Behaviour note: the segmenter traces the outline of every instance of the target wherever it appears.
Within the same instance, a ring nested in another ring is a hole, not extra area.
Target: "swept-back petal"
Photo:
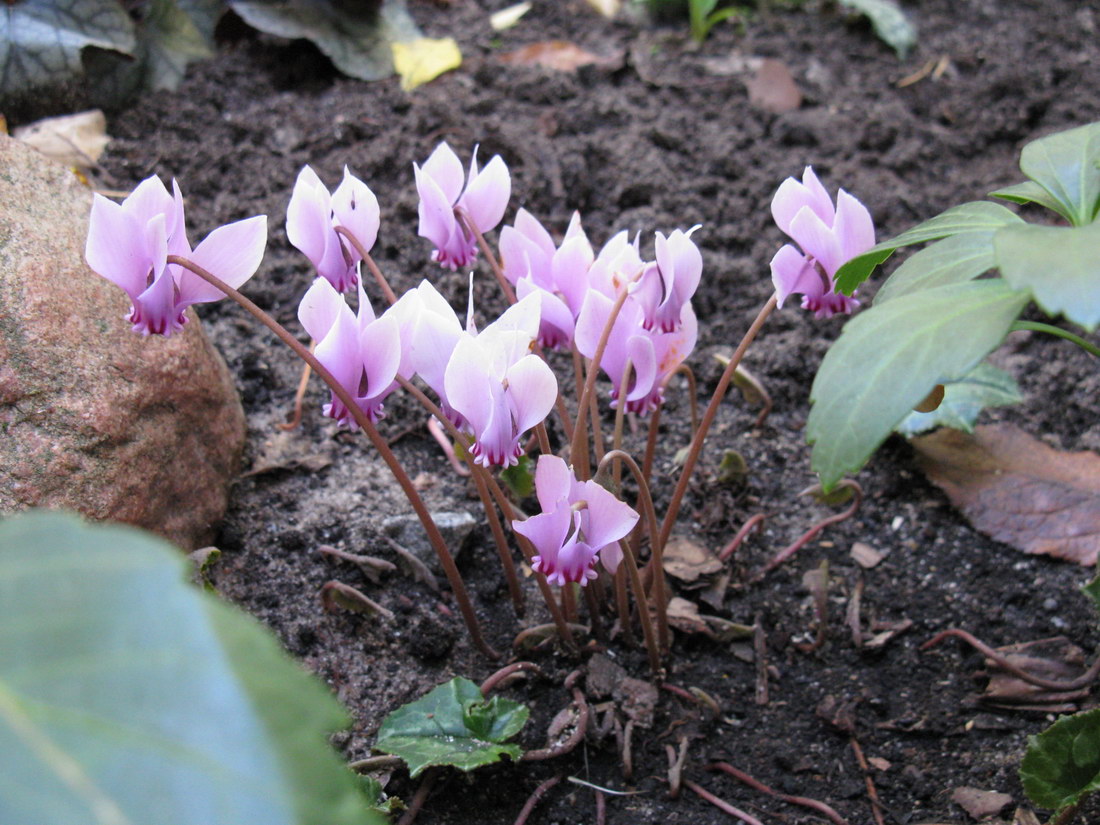
[[[446,142],[441,142],[432,153],[422,167],[421,171],[432,179],[446,199],[448,208],[453,207],[457,202],[463,190],[465,176],[461,161]]]
[[[798,243],[805,253],[812,256],[831,277],[843,262],[839,241],[831,226],[826,225],[810,208],[804,208],[793,218],[791,226],[791,235]]]
[[[417,188],[420,199],[418,210],[419,220],[418,235],[432,242],[438,250],[445,250],[451,244],[451,240],[458,228],[453,213],[453,202],[434,179],[426,172],[413,165]]]
[[[380,211],[376,196],[364,182],[351,174],[345,165],[343,180],[332,195],[331,206],[336,223],[349,231],[359,242],[368,253],[376,241],[380,223]],[[359,258],[358,251],[349,248],[353,258]]]
[[[505,378],[507,385],[506,393],[515,423],[515,435],[520,436],[544,420],[553,408],[558,392],[556,377],[546,362],[536,355],[527,355],[507,370]]]
[[[558,554],[567,537],[572,521],[572,512],[568,502],[561,501],[548,508],[544,512],[521,521],[517,520],[512,522],[513,530],[529,539],[539,554],[543,563],[555,569]]]
[[[639,520],[639,514],[631,507],[594,481],[589,480],[584,483],[582,495],[587,502],[587,517],[582,522],[585,526],[585,540],[598,552],[608,545],[628,535]]]
[[[553,255],[556,247],[550,234],[541,223],[528,211],[521,206],[517,211],[514,223],[514,227],[548,256]]]
[[[502,158],[498,154],[470,181],[458,204],[469,213],[475,226],[482,232],[487,232],[497,226],[503,217],[511,192],[510,174]]]
[[[566,239],[554,255],[551,262],[553,287],[562,294],[575,318],[579,314],[590,285],[589,270],[594,260],[593,250],[585,237],[581,234]]]
[[[777,303],[780,308],[790,294],[821,295],[824,290],[824,285],[820,275],[806,256],[792,245],[786,244],[778,250],[770,263],[773,283],[777,297]]]
[[[89,229],[85,252],[86,261],[92,270],[111,281],[124,290],[133,301],[145,290],[152,263],[145,239],[144,227],[121,206],[95,193],[89,223]]]
[[[303,327],[313,340],[319,341],[325,338],[341,312],[348,309],[344,300],[327,279],[318,277],[313,283],[301,300],[298,311],[298,318]]]
[[[190,260],[219,278],[232,288],[238,288],[254,274],[263,258],[267,237],[267,216],[260,215],[217,228],[200,243],[191,254]],[[185,268],[180,275],[180,300],[184,305],[218,300],[226,296],[221,291]]]
[[[445,369],[444,380],[445,393],[449,405],[470,422],[475,434],[479,436],[486,428],[492,416],[492,407],[495,401],[493,392],[503,400],[503,394],[498,378],[495,384],[485,369],[488,354],[478,340],[464,335],[457,342]]]
[[[358,395],[360,381],[363,371],[363,365],[360,353],[358,329],[353,313],[345,303],[338,310],[332,326],[318,343],[315,352],[317,359],[331,372],[338,383],[354,397]]]
[[[398,323],[393,317],[383,316],[362,328],[359,339],[360,345],[360,360],[364,367],[366,378],[366,398],[375,401],[387,394],[395,379],[402,360],[403,350]]]
[[[170,230],[176,230],[182,222],[182,199],[180,202],[178,215],[176,201],[169,193],[160,179],[154,175],[142,181],[124,201],[122,207],[143,225],[159,214],[165,217],[167,235]]]
[[[306,164],[299,173],[287,208],[286,231],[289,242],[306,256],[317,267],[325,256],[326,235],[332,231],[331,214],[331,200],[327,189],[311,167]]]
[[[868,209],[857,199],[841,188],[838,193],[836,218],[833,227],[840,249],[840,260],[838,267],[848,260],[870,249],[875,244],[875,232],[873,222]]]
[[[576,481],[573,473],[563,459],[551,454],[541,454],[538,459],[535,472],[535,490],[540,506],[545,513],[553,510],[562,499],[570,500]]]

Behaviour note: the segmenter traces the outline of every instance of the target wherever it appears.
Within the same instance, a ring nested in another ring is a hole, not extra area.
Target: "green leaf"
[[[911,412],[896,428],[897,433],[908,437],[940,427],[950,427],[972,434],[978,416],[984,408],[1019,403],[1022,399],[1017,383],[1011,375],[987,363],[983,362],[958,381],[944,385],[944,398],[937,409],[929,413]]]
[[[234,825],[255,822],[267,825],[353,825],[383,822],[367,811],[355,779],[327,744],[325,735],[347,723],[346,715],[326,689],[289,659],[271,634],[249,617],[184,582],[187,563],[181,553],[163,541],[129,528],[85,525],[71,515],[34,512],[0,522],[0,714],[0,821],[8,825],[138,825]]]
[[[98,0],[23,0],[13,5],[6,3],[0,16],[0,101],[36,88],[62,84],[83,73],[81,51],[88,45],[132,55],[135,46],[134,25],[120,3]]]
[[[1100,709],[1095,709],[1069,716],[1064,716],[1039,735],[1029,737],[1027,751],[1022,761],[1019,773],[1025,792],[1034,804],[1058,812],[1081,801],[1085,795],[1100,789]]]
[[[177,0],[150,0],[147,14],[139,33],[145,49],[145,87],[154,90],[176,88],[181,80],[188,65],[193,61],[213,56],[213,51],[203,34]]]
[[[518,463],[500,472],[500,478],[506,486],[516,497],[521,499],[533,494],[535,490],[534,475],[535,461],[529,456],[524,455],[519,458]]]
[[[367,3],[354,4],[320,3],[309,0],[228,0],[228,5],[250,25],[266,33],[286,38],[303,38],[312,41],[345,75],[362,80],[378,80],[394,74],[391,43],[412,41],[422,36],[406,7],[405,0],[385,0],[377,11]]]
[[[1010,210],[999,204],[983,201],[975,201],[953,207],[891,239],[880,243],[844,264],[837,272],[835,280],[837,291],[850,295],[871,273],[877,266],[888,258],[897,248],[965,233],[994,231],[1023,221]]]
[[[995,266],[992,230],[959,234],[940,240],[917,252],[902,263],[882,285],[875,296],[873,303],[877,306],[893,298],[923,290],[972,280]]]
[[[1061,214],[1063,213],[1063,207],[1048,191],[1038,184],[1030,180],[990,193],[990,197],[995,197],[1019,204],[1038,204]]]
[[[215,29],[219,20],[224,14],[226,10],[226,3],[222,0],[175,0],[176,6],[187,15],[207,46],[213,46]]]
[[[1003,339],[1030,296],[1025,292],[1015,292],[1000,278],[955,284],[905,295],[862,312],[849,321],[824,358],[811,390],[812,407],[807,424],[807,441],[813,445],[812,464],[827,492],[848,471],[857,470],[898,424],[939,382],[944,384],[962,378]]]
[[[1081,227],[1020,226],[1002,229],[994,235],[994,247],[997,264],[1003,276],[1014,288],[1031,290],[1036,302],[1050,315],[1063,314],[1066,318],[1092,332],[1100,321],[1100,278],[1097,271],[1100,258],[1100,221]]]
[[[528,709],[521,704],[499,697],[486,702],[477,685],[465,678],[456,677],[417,700],[401,707],[386,717],[379,730],[374,749],[398,756],[407,763],[411,776],[415,777],[427,767],[439,765],[450,765],[465,771],[500,760],[505,755],[517,760],[522,754],[521,748],[514,744],[502,744],[522,728],[528,717]]]
[[[900,59],[904,60],[911,48],[916,45],[917,37],[915,29],[894,0],[839,0],[840,4],[857,11],[868,17],[876,34],[885,42],[894,49]]]
[[[1098,611],[1100,611],[1100,574],[1098,574],[1087,584],[1080,589],[1091,598]]]
[[[1049,193],[1060,206],[1057,210],[1076,226],[1084,226],[1095,219],[1100,208],[1100,169],[1095,165],[1100,156],[1100,121],[1088,125],[1056,133],[1029,143],[1022,150],[1020,164],[1022,171]]]

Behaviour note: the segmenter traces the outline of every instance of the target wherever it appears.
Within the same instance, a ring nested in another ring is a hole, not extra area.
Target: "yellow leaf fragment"
[[[587,3],[603,16],[609,19],[615,17],[622,5],[622,0],[586,0]]]
[[[490,25],[494,31],[501,31],[515,25],[520,19],[524,15],[531,9],[531,2],[522,2],[513,5],[494,13],[490,17]]]
[[[403,90],[409,91],[434,79],[444,73],[459,67],[462,61],[462,56],[457,43],[452,37],[438,39],[428,38],[420,38],[412,41],[392,43],[392,48],[395,70],[402,80],[401,85]]]

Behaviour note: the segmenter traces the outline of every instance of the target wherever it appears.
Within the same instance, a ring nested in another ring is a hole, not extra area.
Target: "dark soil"
[[[181,181],[195,237],[226,221],[266,212],[272,225],[269,252],[245,292],[295,331],[297,302],[314,275],[282,231],[294,177],[306,162],[334,185],[345,163],[371,185],[383,206],[383,229],[374,255],[399,292],[428,276],[459,306],[465,305],[464,276],[437,270],[417,236],[412,166],[445,138],[462,156],[480,142],[482,159],[501,153],[513,172],[513,209],[522,205],[559,232],[576,209],[597,246],[621,228],[651,236],[698,223],[706,273],[696,301],[701,337],[692,362],[705,397],[719,376],[713,354],[731,350],[771,291],[767,262],[782,241],[767,208],[777,184],[810,163],[831,190],[841,185],[867,203],[883,238],[963,201],[1019,180],[1018,153],[1027,140],[1100,118],[1100,12],[1076,0],[924,0],[903,4],[921,32],[919,48],[901,63],[864,22],[816,1],[754,13],[743,26],[720,25],[700,48],[687,39],[686,26],[603,21],[578,0],[538,3],[516,28],[494,34],[486,15],[512,0],[454,0],[411,5],[426,33],[458,38],[465,58],[462,68],[408,94],[393,80],[368,85],[343,78],[311,46],[255,36],[229,25],[217,59],[194,67],[176,93],[151,96],[115,118],[105,166],[120,188],[155,173]],[[718,719],[662,690],[655,722],[634,732],[634,780],[625,783],[613,735],[590,740],[568,757],[535,764],[505,764],[439,781],[419,821],[455,825],[511,823],[536,784],[559,773],[638,795],[608,797],[606,822],[702,825],[734,821],[690,792],[668,798],[666,746],[690,737],[686,776],[770,823],[823,821],[703,769],[722,758],[781,790],[828,801],[852,823],[873,822],[867,787],[847,735],[829,724],[822,703],[848,705],[888,823],[967,821],[949,797],[960,785],[1004,791],[1023,801],[1016,770],[1028,736],[1050,724],[1052,714],[991,709],[974,702],[981,658],[953,641],[923,654],[918,646],[942,629],[958,625],[997,645],[1064,634],[1088,652],[1100,641],[1095,613],[1078,590],[1090,572],[1069,564],[1027,556],[978,534],[916,470],[907,443],[892,439],[857,478],[869,495],[857,517],[832,528],[760,583],[746,584],[747,574],[832,510],[796,494],[813,482],[802,434],[813,373],[843,321],[819,322],[790,305],[774,316],[745,362],[775,397],[775,412],[757,429],[754,409],[735,396],[723,406],[680,520],[679,533],[716,551],[751,514],[768,513],[767,527],[736,554],[725,598],[701,609],[766,631],[769,703],[757,705],[751,648],[676,634],[666,679],[678,687],[703,689],[722,706]],[[354,727],[336,740],[350,760],[365,757],[382,716],[455,674],[481,680],[495,669],[469,643],[451,601],[400,573],[374,585],[353,566],[318,554],[319,544],[395,559],[379,537],[381,520],[409,509],[364,439],[340,432],[318,412],[327,392],[313,382],[302,427],[287,437],[276,428],[291,406],[300,366],[270,335],[229,304],[206,308],[205,325],[238,378],[250,424],[249,474],[236,483],[212,579],[218,590],[274,628],[292,653],[329,683],[354,716]],[[1100,449],[1096,363],[1065,343],[1017,332],[999,357],[1027,393],[1025,404],[986,417],[1013,422],[1063,449]],[[394,396],[382,428],[433,509],[478,511],[466,482],[452,474],[423,428],[425,416],[410,399]],[[479,529],[461,564],[492,645],[507,650],[517,631],[487,529]],[[571,700],[561,681],[585,660],[545,650],[528,654],[550,674],[505,691],[533,707],[523,745],[542,748],[549,720]],[[731,56],[775,57],[790,67],[805,97],[799,110],[777,115],[750,106],[743,73],[722,73]],[[569,40],[601,55],[624,55],[620,66],[567,72],[502,64],[500,54],[548,38]],[[551,791],[532,816],[532,823],[594,822],[596,801],[591,789],[564,783]],[[332,577],[353,584],[398,614],[394,622],[321,610],[318,591]],[[674,388],[663,421],[657,497],[667,499],[675,451],[686,443],[687,400]],[[878,649],[855,646],[844,616],[851,595],[862,580],[862,625],[910,620],[911,627]],[[796,646],[814,635],[815,617],[802,574],[829,562],[829,605],[826,644],[811,654]],[[718,459],[727,448],[739,450],[749,462],[748,483],[735,487],[715,481]],[[643,654],[614,640],[609,652],[637,678],[649,678]],[[849,554],[856,541],[886,554],[880,565],[864,571]],[[485,318],[501,304],[487,275],[478,296]],[[902,86],[898,81],[941,57],[943,72]],[[398,771],[388,790],[408,800],[417,786]],[[529,624],[541,619],[531,580]]]

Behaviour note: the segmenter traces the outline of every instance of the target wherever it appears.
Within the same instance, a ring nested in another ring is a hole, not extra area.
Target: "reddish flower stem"
[[[425,802],[439,774],[439,770],[431,767],[424,775],[406,811],[399,821],[397,825],[412,825]]]
[[[546,793],[553,787],[562,781],[563,775],[558,775],[546,780],[539,785],[527,800],[524,805],[515,821],[514,825],[524,825],[537,804]]]
[[[725,762],[719,762],[708,765],[707,770],[724,772],[746,785],[788,803],[812,809],[823,815],[837,825],[848,825],[847,821],[829,805],[820,801],[804,797],[785,794],[775,790],[729,764]]]
[[[455,208],[453,212],[465,231],[476,240],[478,246],[502,289],[509,304],[515,304],[517,300],[514,290],[504,274],[500,263],[493,254],[486,240],[481,232],[464,209]]]
[[[958,629],[947,629],[921,645],[920,650],[924,652],[949,637],[956,637],[970,645],[1002,669],[1026,682],[1048,690],[1063,692],[1078,690],[1092,684],[1100,674],[1100,658],[1097,658],[1085,673],[1075,679],[1064,682],[1046,679],[1032,674],[1014,664],[1002,654],[964,630]]]
[[[349,241],[366,264],[389,304],[393,305],[397,302],[397,298],[388,282],[368,252],[351,232],[342,226],[338,226],[334,228],[338,234]]]
[[[693,781],[684,779],[683,785],[727,814],[741,819],[747,825],[764,825],[760,820],[744,811],[726,802],[708,791]]]
[[[368,417],[361,410],[355,400],[316,357],[281,325],[244,295],[198,265],[183,257],[170,255],[167,262],[186,268],[223,292],[269,329],[316,372],[345,406],[383,459],[405,494],[421,522],[452,588],[456,601],[475,646],[489,659],[497,659],[501,656],[484,639],[473,607],[460,574],[442,536],[407,473]]]
[[[859,509],[863,496],[862,489],[858,483],[853,480],[846,479],[839,483],[838,487],[846,486],[853,491],[853,499],[849,507],[842,512],[825,518],[814,525],[804,533],[801,537],[778,553],[756,573],[752,576],[751,581],[758,581],[777,567],[784,563],[825,528],[831,525],[842,522],[853,516]]]
[[[574,731],[566,741],[555,747],[529,751],[525,752],[521,758],[523,762],[536,761],[541,761],[567,754],[576,748],[584,739],[586,733],[589,716],[589,709],[583,693],[577,687],[571,687],[574,703],[578,708],[578,717]]]
[[[740,545],[752,530],[762,526],[766,516],[762,513],[757,513],[749,518],[742,526],[731,540],[718,554],[718,559],[723,562],[729,559],[736,551]]]
[[[660,543],[663,547],[667,542],[677,518],[690,478],[700,455],[706,435],[716,416],[718,408],[728,388],[734,373],[745,353],[776,306],[778,297],[774,293],[758,313],[733,354],[723,373],[708,405],[694,437],[682,471],[669,503],[662,526]]]
[[[508,665],[492,674],[484,681],[480,687],[482,695],[486,696],[502,682],[511,676],[517,673],[526,672],[542,675],[542,671],[535,663],[524,661],[519,661]]]

